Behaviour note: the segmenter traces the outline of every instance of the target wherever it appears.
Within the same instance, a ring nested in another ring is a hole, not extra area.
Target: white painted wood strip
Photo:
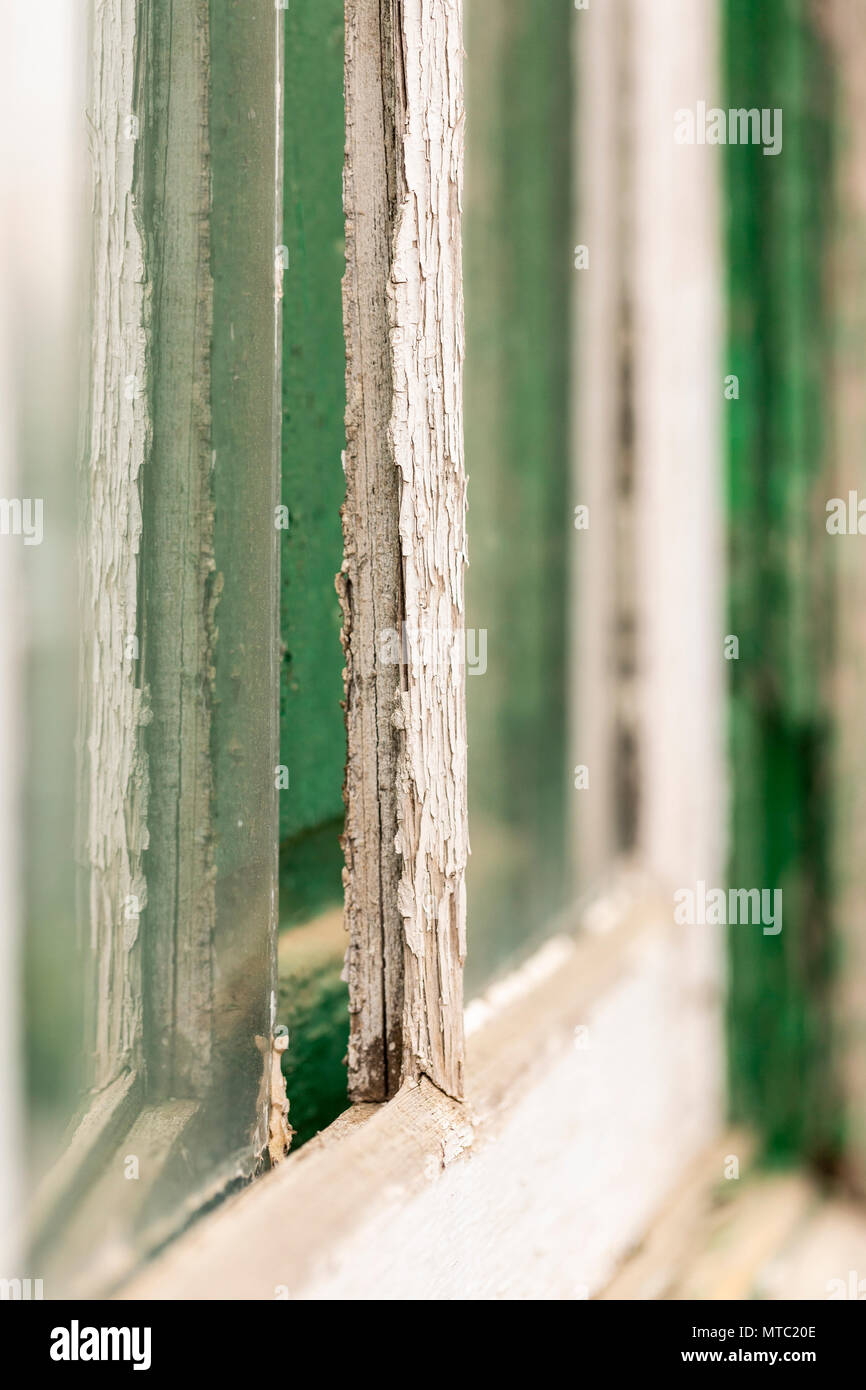
[[[404,0],[397,40],[402,79],[397,102],[398,198],[389,298],[394,389],[391,422],[395,460],[401,475],[399,524],[403,566],[404,622],[418,630],[418,642],[410,642],[398,715],[401,732],[397,806],[400,867],[399,905],[404,927],[403,1078],[426,1075],[451,1096],[463,1094],[463,1011],[462,972],[466,948],[465,868],[468,855],[464,600],[466,480],[464,468],[462,398],[464,339],[461,251],[461,212],[464,143],[462,0]]]
[[[93,984],[94,1035],[88,1046],[96,1061],[92,1085],[101,1089],[141,1057],[142,983],[138,914],[125,911],[128,901],[147,902],[141,859],[147,844],[146,815],[149,784],[141,731],[149,715],[135,677],[136,663],[126,658],[127,639],[138,635],[139,555],[142,534],[141,475],[150,439],[145,359],[145,279],[143,247],[133,200],[133,170],[136,145],[129,122],[136,109],[135,70],[137,0],[120,0],[115,4],[97,3],[92,18],[92,83],[90,101],[93,204],[92,357],[88,458],[85,467],[87,497],[82,549],[84,604],[81,737],[86,805],[86,842],[82,850],[87,867],[90,940],[97,975]]]
[[[572,322],[571,431],[572,518],[570,532],[570,626],[569,683],[572,888],[576,896],[604,882],[615,847],[614,725],[615,639],[614,572],[617,544],[615,483],[620,423],[620,302],[622,275],[621,187],[622,183],[620,48],[621,20],[617,4],[607,4],[574,14],[572,22],[575,84],[572,154],[574,172],[573,245],[588,248],[589,267],[572,271]],[[574,507],[589,508],[589,528],[574,529]],[[574,788],[574,768],[588,768],[589,788]]]

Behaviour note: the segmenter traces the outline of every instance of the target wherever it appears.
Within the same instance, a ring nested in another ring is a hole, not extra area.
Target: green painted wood
[[[289,255],[283,302],[282,501],[290,513],[290,529],[282,533],[281,576],[282,671],[280,684],[281,762],[289,768],[290,787],[279,794],[281,841],[342,817],[342,785],[345,756],[345,732],[341,707],[343,658],[340,642],[340,610],[333,582],[342,562],[342,535],[339,514],[346,486],[340,458],[344,448],[345,372],[341,292],[345,256],[341,186],[344,139],[343,92],[343,0],[316,0],[315,4],[292,5],[285,14],[285,172],[284,239]],[[304,851],[300,841],[292,858]]]
[[[807,1154],[829,1164],[836,1145],[837,1110],[830,1066],[830,994],[832,971],[828,877],[828,711],[825,690],[831,622],[827,551],[822,539],[827,425],[823,365],[826,360],[828,311],[824,262],[832,162],[832,93],[824,45],[805,0],[725,0],[726,106],[783,108],[783,149],[778,157],[765,157],[759,147],[730,146],[726,151],[729,332],[729,370],[740,378],[740,399],[727,403],[730,596],[730,630],[740,636],[740,659],[731,667],[732,834],[730,884],[783,889],[783,926],[777,937],[734,927],[730,932],[729,1058],[732,1114],[757,1126],[773,1155]]]
[[[469,865],[467,987],[476,989],[528,947],[564,903],[566,792],[566,545],[568,541],[568,310],[573,252],[570,220],[571,34],[574,10],[570,0],[466,0],[467,153],[464,244],[466,327],[465,427],[469,501],[468,628],[487,630],[487,671],[467,678],[471,860]]]

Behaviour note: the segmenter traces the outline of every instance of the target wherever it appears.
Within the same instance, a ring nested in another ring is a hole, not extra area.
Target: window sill
[[[645,897],[622,908],[617,922],[604,932],[554,938],[481,1007],[470,1007],[467,1103],[455,1104],[426,1079],[405,1088],[388,1104],[356,1106],[279,1167],[202,1219],[125,1285],[118,1297],[134,1299],[397,1299],[584,1298],[600,1292],[695,1157],[720,1133],[722,1120],[720,1011],[718,985],[694,968],[694,955],[665,904]]]

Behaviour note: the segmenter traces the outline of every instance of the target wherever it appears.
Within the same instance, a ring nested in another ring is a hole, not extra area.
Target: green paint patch
[[[296,1149],[328,1125],[348,1107],[346,1056],[349,1026],[347,985],[341,980],[345,942],[341,909],[332,910],[305,926],[282,933],[279,945],[279,992],[278,1017],[289,1029],[289,1047],[283,1056],[282,1067],[290,1103],[290,1121],[296,1132],[292,1149]]]
[[[326,909],[342,902],[342,871],[344,860],[340,842],[343,826],[342,817],[284,842],[280,850],[280,930],[300,926]]]
[[[341,793],[345,755],[340,615],[334,582],[342,561],[341,507],[346,486],[340,457],[344,448],[345,360],[342,319],[341,280],[344,267],[342,180],[344,137],[343,86],[343,0],[317,0],[314,5],[294,5],[285,13],[285,149],[284,240],[290,259],[283,280],[282,501],[289,514],[290,526],[281,532],[281,599],[280,762],[289,768],[290,788],[280,793],[280,838],[292,836],[342,815]]]
[[[823,488],[827,346],[826,255],[832,172],[832,90],[826,53],[806,0],[727,0],[724,11],[727,102],[732,107],[771,107],[784,109],[784,148],[778,158],[764,159],[760,147],[732,148],[726,154],[729,339],[725,372],[739,376],[739,399],[726,402],[729,539],[729,631],[740,636],[740,660],[730,663],[731,847],[729,883],[783,890],[785,928],[777,937],[729,932],[728,1052],[732,1117],[756,1128],[775,1162],[803,1156],[830,1167],[838,1145],[838,1110],[830,1066],[830,992],[833,973],[828,876],[829,776],[829,712],[826,705],[827,645],[831,628],[826,550],[814,542],[814,498]]]

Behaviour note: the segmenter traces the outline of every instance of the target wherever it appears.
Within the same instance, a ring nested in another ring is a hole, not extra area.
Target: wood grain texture
[[[466,809],[463,597],[465,482],[462,446],[463,319],[460,248],[463,117],[460,0],[349,0],[346,9],[346,259],[344,318],[347,348],[347,494],[343,512],[345,557],[338,584],[343,609],[347,737],[345,875],[351,1026],[349,1050],[350,1092],[354,1099],[384,1099],[406,1078],[426,1075],[451,1096],[462,1095],[462,966],[465,950]]]
[[[91,372],[88,451],[84,469],[82,675],[79,735],[82,799],[79,835],[83,908],[93,967],[87,1016],[92,1028],[85,1049],[93,1058],[91,1085],[103,1087],[140,1059],[142,1044],[142,977],[138,914],[125,915],[125,904],[135,898],[142,909],[147,902],[142,860],[148,843],[147,820],[149,781],[141,734],[150,717],[147,696],[139,681],[135,662],[126,658],[128,635],[138,640],[142,517],[141,474],[152,439],[146,392],[145,329],[147,296],[142,233],[133,198],[135,142],[128,136],[128,121],[135,108],[135,49],[139,0],[119,0],[118,4],[98,3],[93,11],[91,92],[89,102],[93,180],[92,224],[93,248]]]
[[[441,1300],[592,1297],[608,1284],[621,1258],[638,1243],[663,1201],[672,1199],[697,1154],[705,1150],[718,1131],[719,1107],[708,1101],[706,1078],[716,1059],[706,1051],[705,1000],[692,990],[681,963],[681,943],[664,901],[654,904],[625,900],[604,932],[585,931],[577,941],[560,937],[543,948],[551,968],[527,971],[501,1003],[495,1000],[468,1041],[467,1102],[459,1106],[427,1081],[408,1083],[388,1105],[356,1107],[279,1168],[200,1222],[121,1291],[124,1298]]]
[[[425,1074],[453,1097],[463,1093],[462,969],[465,956],[465,872],[467,853],[464,590],[466,485],[463,452],[463,308],[460,228],[464,133],[461,0],[406,0],[401,9],[402,80],[397,120],[403,125],[398,184],[399,200],[389,290],[393,380],[391,431],[400,478],[400,538],[403,562],[403,619],[410,636],[396,723],[401,732],[398,774],[398,851],[402,859],[398,903],[405,931],[404,1041],[403,1077]]]
[[[182,6],[163,0],[95,5],[92,113],[96,234],[90,448],[86,479],[84,695],[81,736],[88,809],[83,849],[94,972],[94,1086],[105,1086],[126,1069],[141,1071],[150,1102],[179,1097],[199,1100],[195,1183],[219,1164],[251,1171],[267,1141],[272,1063],[269,1044],[276,1005],[278,566],[280,302],[274,267],[282,220],[280,155],[282,16],[270,0],[254,0],[241,11],[200,0]]]
[[[392,385],[386,292],[395,210],[393,51],[390,4],[372,0],[350,0],[346,7],[345,50],[346,143],[344,198],[346,225],[346,272],[343,284],[344,327],[346,344],[346,498],[343,510],[344,560],[337,582],[343,616],[347,757],[344,790],[345,914],[348,934],[347,965],[350,998],[349,1089],[352,1099],[382,1100],[397,1088],[402,1056],[402,927],[397,906],[398,880],[396,789],[397,737],[392,718],[400,668],[380,662],[377,646],[381,633],[400,627],[399,481],[389,431]]]

